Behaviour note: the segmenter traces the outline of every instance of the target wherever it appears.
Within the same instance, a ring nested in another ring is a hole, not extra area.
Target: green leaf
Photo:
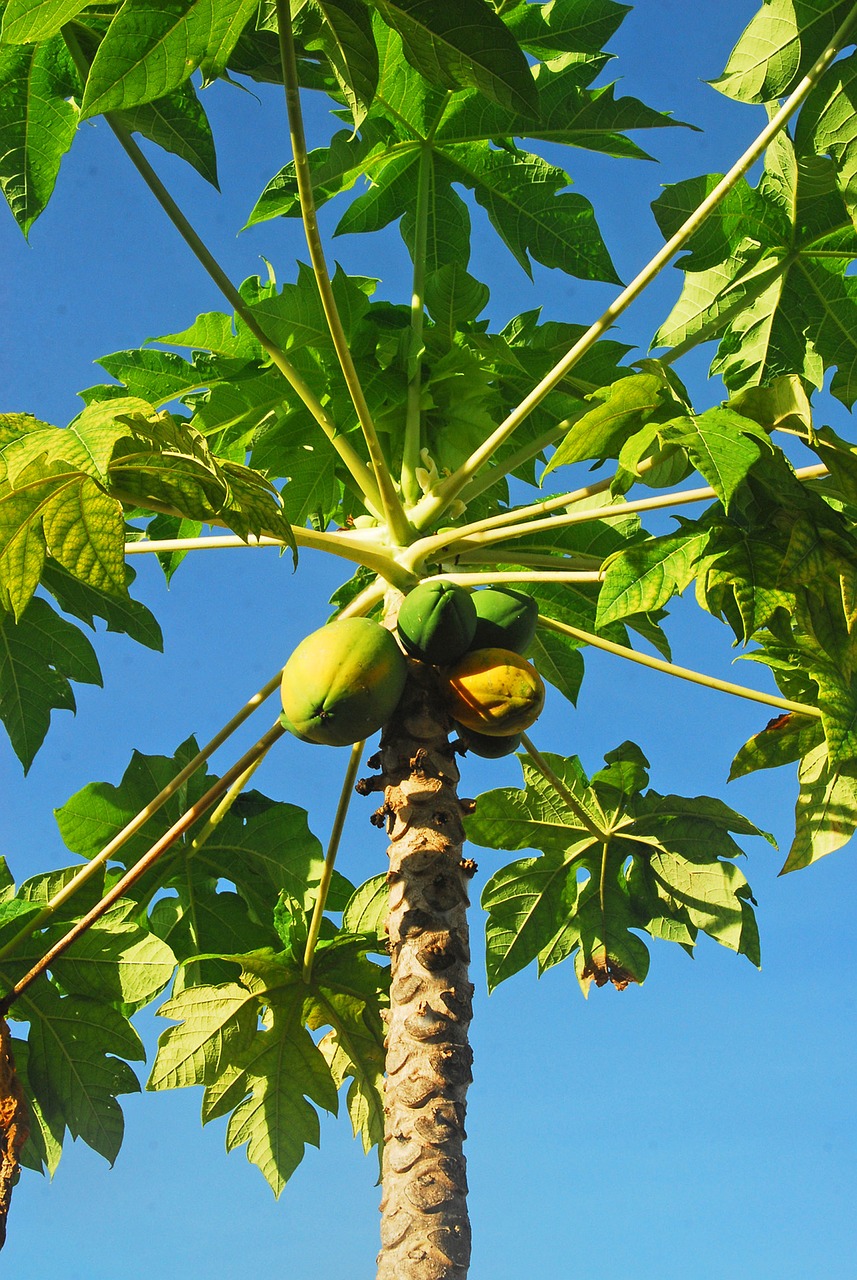
[[[67,100],[76,91],[62,37],[56,36],[41,43],[0,47],[0,185],[15,218],[25,235],[50,200],[63,155],[69,149],[77,126],[78,112],[76,105]]]
[[[27,772],[48,729],[52,709],[76,710],[70,680],[101,685],[101,675],[93,649],[78,628],[58,616],[43,599],[33,598],[18,620],[0,614],[0,716],[8,732],[13,747]]]
[[[572,864],[581,851],[590,847],[591,838],[570,846],[567,852],[551,851],[540,857],[520,859],[497,872],[490,878],[482,894],[481,905],[489,914],[486,930],[486,959],[489,990],[528,965],[553,939],[564,921],[576,911],[578,888],[576,878],[571,872]]]
[[[304,48],[324,54],[350,109],[355,129],[363,122],[374,97],[378,79],[378,55],[372,30],[371,11],[361,0],[313,0],[312,5],[305,5],[297,16],[299,21],[296,31]],[[308,31],[300,19],[305,17],[316,8],[322,19],[315,31]]]
[[[81,119],[107,112],[130,108],[162,98],[183,83],[200,64],[212,40],[215,17],[213,0],[160,0],[155,8],[146,0],[125,0],[116,14],[98,48],[91,66],[81,105]],[[235,8],[236,0],[227,0],[219,9]]]
[[[584,662],[577,643],[570,638],[541,628],[536,634],[527,652],[528,659],[533,662],[542,678],[550,683],[575,706],[584,673]]]
[[[732,52],[722,75],[710,83],[721,92],[740,101],[763,103],[785,96],[809,69],[849,13],[850,6],[847,0],[767,0],[748,25]]]
[[[233,50],[245,27],[258,9],[258,0],[229,0],[225,3],[220,0],[213,4],[212,27],[205,53],[200,65],[204,85],[207,84],[223,74]]]
[[[835,162],[837,184],[853,221],[857,226],[857,110],[855,106],[855,93],[857,89],[857,58],[853,55],[830,67],[819,84],[806,101],[798,117],[795,134],[796,148],[800,154],[813,150],[817,155],[830,155]]]
[[[192,85],[188,81],[160,99],[115,112],[119,123],[131,133],[137,133],[188,163],[207,181],[219,191],[214,141],[208,119]],[[256,0],[250,0],[254,8]]]
[[[22,1166],[40,1173],[47,1172],[51,1178],[58,1167],[61,1156],[65,1124],[59,1115],[36,1096],[28,1075],[29,1049],[27,1042],[12,1037],[12,1046],[16,1072],[27,1100],[30,1125],[29,1133],[19,1156]]]
[[[557,447],[543,471],[541,480],[554,469],[586,459],[600,460],[606,457],[617,456],[617,451],[627,439],[641,429],[650,417],[670,399],[668,387],[662,378],[654,374],[634,374],[595,392],[591,398],[597,405],[578,418],[565,438]]]
[[[477,143],[460,143],[444,148],[444,159],[456,173],[456,180],[472,190],[476,200],[486,211],[495,229],[527,274],[531,276],[530,257],[545,266],[559,268],[581,279],[620,283],[597,226],[591,203],[584,197],[565,190],[571,180],[564,171],[531,154],[513,153],[504,149],[489,150]]]
[[[342,932],[348,934],[371,935],[382,941],[386,939],[386,920],[389,909],[389,887],[385,873],[371,878],[358,887],[345,905],[342,918]]]
[[[129,435],[131,430],[156,417],[151,405],[140,397],[118,397],[105,404],[89,404],[69,427],[63,429],[32,421],[23,423],[20,434],[4,443],[2,451],[10,481],[13,485],[32,462],[43,460],[48,463],[61,463],[103,482],[107,480],[109,464],[118,441]]]
[[[826,746],[822,744],[810,752],[801,762],[798,772],[800,791],[796,806],[796,831],[795,838],[780,874],[806,867],[847,843],[857,827],[857,779],[843,772],[829,763]]]
[[[383,1009],[386,1005],[389,970],[371,962],[361,953],[365,943],[347,937],[344,929],[332,942],[320,944],[315,957],[312,976],[312,992],[305,1004],[306,1023],[313,1031],[328,1025],[332,1029],[319,1043],[337,1090],[349,1079],[346,1101],[355,1137],[360,1137],[365,1154],[375,1145],[381,1153],[384,1137],[383,1079],[385,1066]]]
[[[504,20],[521,44],[539,57],[550,57],[558,52],[598,51],[615,32],[629,11],[628,7],[613,0],[555,0],[551,3],[531,3],[527,0],[523,0],[504,12]]]
[[[725,407],[715,407],[699,415],[694,415],[666,424],[662,433],[665,442],[679,445],[687,451],[694,465],[709,483],[723,503],[725,511],[729,512],[732,498],[756,461],[771,449],[766,433],[756,423]]]
[[[426,278],[425,289],[425,304],[436,325],[449,336],[450,340],[461,323],[473,320],[482,312],[489,299],[489,288],[469,274],[461,263],[448,262]]]
[[[73,576],[55,561],[47,559],[42,571],[41,583],[55,598],[61,609],[86,623],[95,630],[95,616],[104,619],[108,631],[127,634],[139,643],[159,652],[163,650],[163,638],[159,624],[148,608],[139,601],[107,594]],[[127,582],[129,587],[135,576],[130,568],[126,567]]]
[[[597,622],[599,626],[640,613],[652,612],[661,608],[675,595],[681,593],[695,576],[697,562],[708,541],[709,533],[690,526],[626,549],[611,557],[606,566],[598,600]]]
[[[817,387],[822,385],[826,368],[837,367],[830,390],[848,406],[857,396],[857,284],[845,271],[857,252],[857,235],[836,185],[836,176],[831,159],[796,154],[790,139],[780,133],[768,150],[765,170],[755,191],[742,181],[729,193],[689,244],[690,254],[678,263],[687,275],[681,298],[654,339],[654,344],[680,348],[718,337],[721,344],[712,368],[732,391],[771,381],[780,376],[799,376]],[[671,235],[718,180],[715,175],[671,186],[652,206],[665,237]]]
[[[479,798],[476,812],[465,821],[469,840],[494,847],[539,847],[542,857],[521,859],[498,871],[487,884],[482,901],[488,913],[487,931],[489,987],[538,959],[539,973],[573,955],[578,979],[586,995],[593,980],[598,987],[609,981],[619,989],[646,978],[649,952],[638,932],[677,942],[691,952],[699,929],[758,964],[758,938],[749,887],[732,860],[742,853],[729,832],[764,836],[756,826],[716,799],[639,794],[648,782],[648,763],[635,743],[626,742],[605,757],[607,767],[595,774],[590,787],[577,760],[548,755],[546,763],[605,834],[600,840],[582,832],[579,814],[531,762],[524,760],[526,791],[492,791]]]
[[[748,740],[736,755],[732,763],[729,776],[730,781],[759,769],[777,767],[800,759],[808,754],[824,741],[823,727],[817,718],[791,713],[786,713],[770,720],[764,728]]]
[[[161,991],[173,976],[176,961],[172,951],[160,938],[127,918],[135,905],[121,900],[84,933],[52,967],[52,971],[66,992],[74,995],[89,996],[106,1003],[142,1006]],[[49,932],[47,941],[54,941]],[[59,937],[65,929],[56,931]]]
[[[535,114],[537,97],[530,70],[518,43],[489,5],[480,0],[458,0],[453,8],[439,0],[375,0],[379,13],[401,36],[408,59],[426,78],[448,89],[472,85],[490,99],[519,113]]]
[[[38,42],[58,33],[67,21],[89,5],[92,0],[8,0],[3,16],[1,39],[6,44],[28,44]]]
[[[19,1015],[30,1020],[28,1076],[38,1099],[49,1112],[60,1116],[74,1138],[79,1137],[112,1164],[121,1144],[125,1124],[116,1095],[139,1091],[139,1081],[124,1059],[144,1060],[143,1044],[127,1019],[111,1007],[80,996],[61,997],[45,982],[37,992],[29,993],[16,1004]]]
[[[159,1016],[176,1020],[178,1025],[169,1028],[159,1037],[159,1047],[146,1088],[154,1090],[209,1083],[215,1080],[252,1041],[256,1031],[259,1007],[255,994],[236,981],[217,985],[188,987],[158,1009]]]

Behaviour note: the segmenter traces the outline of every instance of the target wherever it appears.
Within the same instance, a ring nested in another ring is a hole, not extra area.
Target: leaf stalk
[[[612,654],[650,668],[705,687],[798,714],[819,718],[823,715],[817,707],[759,691],[711,676],[644,654],[591,633],[540,614],[538,622],[541,627],[572,638]]]
[[[338,850],[348,810],[354,791],[354,785],[365,745],[365,739],[352,746],[326,853],[325,861],[311,920],[303,960],[302,975],[304,983],[309,984],[311,980],[314,954],[317,944]]]
[[[244,705],[167,785],[141,810],[47,902],[43,909],[4,945],[0,949],[0,960],[12,955],[18,946],[36,931],[45,927],[56,913],[99,869],[103,867],[134,834],[141,829],[219,748],[279,686],[282,674],[281,669],[247,701]]]
[[[272,745],[288,731],[278,721],[193,805],[173,825],[111,888],[92,909],[58,940],[0,1001],[0,1016],[5,1016],[13,1004],[69,947],[101,918],[106,912],[204,813],[221,798],[258,758],[265,755]]]
[[[276,0],[277,21],[287,114],[301,214],[310,258],[328,327],[348,391],[358,417],[370,458],[375,483],[387,525],[397,542],[405,545],[414,536],[391,476],[350,350],[331,284],[318,224],[300,97],[300,89],[292,26],[290,0]]]

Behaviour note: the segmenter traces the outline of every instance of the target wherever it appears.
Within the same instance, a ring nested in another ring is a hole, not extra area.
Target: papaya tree
[[[169,754],[137,748],[118,782],[89,781],[56,810],[60,837],[76,862],[14,881],[14,849],[0,881],[0,1224],[21,1168],[54,1174],[68,1135],[113,1162],[123,1139],[120,1096],[140,1089],[141,1021],[154,1006],[165,1020],[147,1083],[155,1091],[201,1086],[203,1122],[225,1120],[227,1148],[244,1148],[278,1197],[320,1133],[320,1113],[347,1110],[355,1137],[382,1162],[380,1278],[464,1278],[471,1259],[464,1144],[473,992],[468,906],[480,887],[489,989],[532,966],[541,976],[567,960],[581,989],[639,987],[662,941],[693,955],[701,935],[759,965],[760,939],[741,844],[767,833],[717,796],[673,794],[620,724],[602,765],[538,746],[541,708],[570,722],[589,658],[607,656],[615,682],[638,669],[757,705],[768,723],[732,748],[731,779],[797,763],[796,831],[781,871],[801,871],[848,842],[857,822],[857,698],[851,664],[857,593],[855,446],[821,418],[847,412],[857,396],[854,54],[857,4],[768,0],[739,37],[714,88],[750,112],[759,130],[723,174],[681,174],[653,203],[662,246],[623,284],[589,198],[570,187],[581,152],[633,168],[670,135],[696,127],[601,80],[626,6],[573,0],[287,0],[98,4],[5,0],[0,31],[0,184],[25,236],[48,207],[64,155],[92,122],[113,137],[118,160],[222,299],[213,310],[191,301],[181,327],[98,359],[105,375],[67,425],[42,420],[34,405],[9,405],[0,420],[0,716],[26,773],[57,711],[75,709],[74,687],[101,682],[100,663],[80,623],[159,649],[159,622],[132,590],[139,566],[157,562],[180,600],[184,561],[204,553],[266,559],[270,597],[287,598],[300,643],[219,716],[220,727],[203,746],[189,732]],[[202,102],[246,90],[282,105],[264,186],[247,195],[246,228],[304,237],[295,268],[268,252],[263,273],[237,281],[164,178],[181,160],[216,187],[215,141]],[[761,670],[758,686],[673,660],[666,607],[683,595]],[[594,322],[527,309],[498,321],[491,301],[512,271],[540,279],[546,270],[591,286],[610,302]],[[678,254],[684,285],[636,350],[610,332]],[[407,257],[407,282],[392,298],[376,277],[332,260],[333,233]],[[287,761],[300,756],[320,792],[340,789],[323,846],[314,816],[289,798]],[[371,874],[360,882],[340,849],[348,810],[363,806]],[[300,584],[324,562],[334,593],[316,617]],[[481,777],[514,782],[471,798],[460,784],[476,757]],[[147,689],[148,719],[157,722],[176,692]],[[268,606],[255,601],[245,621],[247,657]],[[493,851],[490,874],[479,873],[473,846]],[[264,725],[247,744],[244,725],[260,709]],[[708,344],[709,380],[693,361]],[[258,789],[263,768],[280,800]]]

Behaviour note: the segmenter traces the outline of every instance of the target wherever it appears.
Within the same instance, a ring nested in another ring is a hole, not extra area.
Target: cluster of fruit
[[[404,600],[399,613],[396,635],[368,618],[339,619],[302,640],[285,665],[281,686],[284,724],[302,741],[346,746],[371,735],[389,720],[400,700],[407,675],[406,655],[436,667],[439,687],[465,746],[476,754],[495,759],[516,749],[521,735],[542,711],[545,690],[539,674],[523,655],[533,639],[538,613],[536,601],[525,593],[500,586],[472,592],[451,583],[432,581],[416,587]]]

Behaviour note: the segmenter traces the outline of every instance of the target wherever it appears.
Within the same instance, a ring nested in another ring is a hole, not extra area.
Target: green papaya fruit
[[[538,616],[538,605],[535,599],[527,593],[504,586],[497,586],[475,592],[472,597],[477,616],[477,625],[472,645],[472,649],[493,648],[503,648],[518,653],[524,653],[531,643],[535,634]]]
[[[534,723],[543,708],[545,693],[544,685],[536,669],[519,654],[500,648],[488,648],[469,652],[445,672],[444,689],[447,705],[453,719],[478,733],[493,737],[508,737],[524,731]]]
[[[476,613],[470,593],[460,586],[440,581],[431,581],[419,585],[406,596],[400,608],[397,625],[399,638],[403,646],[411,656],[435,665],[447,665],[462,656],[471,646],[476,627]]]
[[[407,663],[391,632],[370,619],[354,618],[335,621],[306,637],[296,648],[286,663],[281,682],[284,723],[301,740],[336,746],[349,745],[373,734],[387,722],[401,698],[407,674]]]
[[[498,759],[513,753],[521,745],[521,733],[508,736],[491,736],[468,728],[462,724],[456,724],[462,745],[470,752],[482,758],[491,759]]]

